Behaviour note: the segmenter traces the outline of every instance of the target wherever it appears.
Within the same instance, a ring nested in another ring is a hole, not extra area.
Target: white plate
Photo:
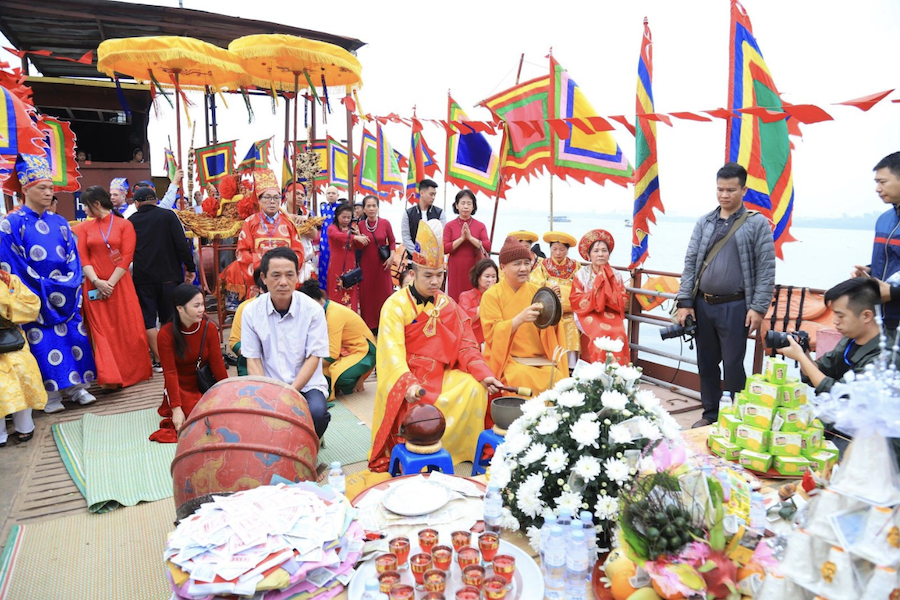
[[[498,554],[506,554],[515,557],[516,568],[512,584],[512,588],[507,595],[507,600],[541,600],[544,595],[544,587],[542,575],[539,567],[535,561],[519,548],[501,539]],[[360,600],[365,590],[365,582],[371,578],[377,578],[377,571],[375,565],[376,555],[360,565],[357,569],[348,587],[348,600]],[[454,552],[453,559],[445,593],[445,598],[451,599],[455,597],[456,590],[462,587],[461,572]],[[408,568],[401,572],[401,582],[414,585],[413,573]],[[486,578],[492,575],[492,568],[487,566]],[[416,597],[420,597],[424,593],[417,591]],[[473,534],[473,541],[477,541],[477,536]]]
[[[451,500],[452,492],[448,487],[438,482],[424,479],[415,479],[410,481],[391,486],[383,498],[382,503],[385,508],[396,514],[404,516],[418,516],[428,514],[440,509]]]

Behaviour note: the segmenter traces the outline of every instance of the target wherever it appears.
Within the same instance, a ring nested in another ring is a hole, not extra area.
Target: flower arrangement
[[[603,337],[593,341],[597,347],[607,352],[605,362],[579,365],[572,377],[561,380],[552,388],[523,404],[523,415],[510,425],[504,443],[497,448],[491,463],[490,479],[503,489],[508,522],[526,530],[533,548],[537,549],[542,518],[547,510],[570,509],[574,515],[583,510],[591,510],[598,521],[598,545],[608,545],[615,531],[619,510],[619,492],[636,477],[640,455],[652,444],[679,438],[680,428],[652,392],[639,389],[640,369],[615,363],[611,353],[621,351],[622,343]]]

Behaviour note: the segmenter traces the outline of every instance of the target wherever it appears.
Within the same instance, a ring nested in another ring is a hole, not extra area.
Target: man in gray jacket
[[[701,384],[702,418],[692,426],[701,427],[714,423],[718,417],[718,407],[723,388],[722,374],[718,364],[724,364],[724,389],[733,395],[744,388],[746,376],[743,365],[748,335],[756,332],[772,300],[775,275],[775,258],[773,236],[769,221],[761,214],[751,211],[747,218],[743,198],[747,191],[747,170],[735,163],[727,163],[717,172],[717,197],[720,207],[698,219],[687,249],[683,274],[677,298],[678,319],[682,326],[689,315],[697,322],[697,360]],[[716,255],[710,257],[710,252],[715,244],[727,236],[737,221],[738,227]],[[694,285],[698,276],[700,285]]]

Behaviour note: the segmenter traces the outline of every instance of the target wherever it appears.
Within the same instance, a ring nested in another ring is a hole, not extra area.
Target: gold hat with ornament
[[[444,255],[442,239],[443,235],[443,226],[439,219],[432,219],[424,223],[420,223],[417,232],[415,243],[415,251],[413,254],[413,262],[421,266],[432,269],[440,269],[444,267]]]

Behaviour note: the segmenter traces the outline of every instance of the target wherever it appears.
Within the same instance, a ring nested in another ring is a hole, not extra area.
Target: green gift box
[[[800,432],[792,433],[781,431],[772,433],[769,449],[769,453],[774,456],[793,457],[799,457],[802,453],[802,436]]]
[[[749,402],[743,406],[743,414],[741,419],[743,423],[760,429],[769,430],[772,428],[774,409],[770,407],[757,404],[753,402]]]
[[[779,474],[787,476],[802,476],[810,467],[810,462],[807,458],[801,457],[792,457],[776,456],[774,460],[774,467]]]
[[[810,463],[811,468],[819,472],[825,471],[837,462],[837,457],[829,452],[821,450],[807,457]]]
[[[718,423],[718,435],[729,442],[734,444],[736,441],[736,429],[742,422],[739,418],[733,415],[727,414],[725,415],[720,415]]]
[[[708,445],[711,451],[718,456],[730,461],[737,461],[739,457],[741,450],[737,445],[717,436],[708,436]]]
[[[772,408],[776,408],[780,405],[779,390],[779,385],[769,383],[763,380],[755,379],[748,381],[747,396],[752,403]]]
[[[746,449],[740,451],[739,463],[743,466],[752,470],[763,473],[767,472],[771,469],[773,462],[773,456],[770,454],[751,451]]]
[[[735,442],[740,448],[763,453],[768,451],[769,447],[771,431],[759,429],[743,423],[736,428],[736,438]]]
[[[826,452],[831,454],[837,461],[840,455],[840,452],[837,446],[830,440],[824,440],[823,438],[820,449],[820,452]]]
[[[807,390],[807,385],[799,382],[793,383],[786,383],[779,386],[779,402],[780,406],[791,408],[797,408],[806,404],[807,400],[806,394]]]
[[[807,457],[821,450],[823,435],[821,430],[809,428],[807,430],[800,432],[801,438],[801,452],[802,456]]]
[[[774,384],[779,385],[785,384],[787,380],[788,362],[779,357],[770,357],[765,357],[763,373],[767,381]]]
[[[804,407],[800,408],[789,408],[781,407],[775,410],[777,411],[773,420],[773,431],[794,432],[802,431],[808,428],[808,420],[810,416],[810,411]]]

